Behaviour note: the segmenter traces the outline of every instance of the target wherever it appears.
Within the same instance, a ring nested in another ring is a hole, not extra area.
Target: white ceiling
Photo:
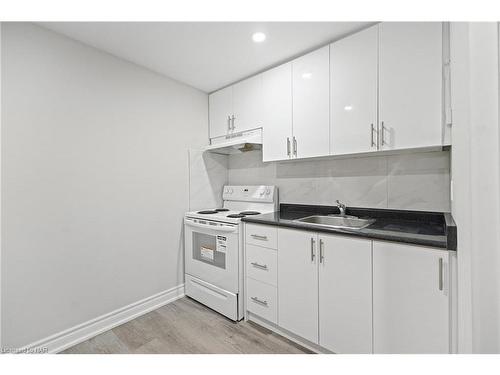
[[[137,64],[207,92],[210,92],[276,65],[315,48],[371,25],[365,22],[196,22],[45,22],[40,25]],[[263,43],[257,44],[251,40],[251,35],[257,31],[263,31],[268,37]]]

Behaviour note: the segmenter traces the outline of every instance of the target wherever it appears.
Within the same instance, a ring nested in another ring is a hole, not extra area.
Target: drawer
[[[186,274],[185,277],[185,294],[190,297],[218,312],[235,321],[238,321],[237,306],[238,306],[236,294],[226,291],[216,286]]]
[[[260,225],[252,224],[246,224],[245,231],[246,240],[244,241],[248,244],[256,245],[274,249],[277,249],[277,227],[273,226]]]
[[[261,281],[276,286],[277,284],[277,251],[270,249],[248,244],[246,246],[246,264],[247,276],[259,281]]]
[[[277,324],[277,288],[259,281],[247,278],[247,310],[273,323]]]

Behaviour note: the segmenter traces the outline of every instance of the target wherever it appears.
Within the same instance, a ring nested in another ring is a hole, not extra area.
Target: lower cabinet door
[[[449,307],[448,252],[443,250],[402,244],[373,241],[373,295],[374,353],[450,353],[449,322]]]
[[[318,343],[318,263],[317,234],[313,232],[279,228],[278,233],[278,324],[283,328],[314,343]]]
[[[372,353],[372,241],[332,235],[319,235],[319,344],[324,347],[336,353]]]

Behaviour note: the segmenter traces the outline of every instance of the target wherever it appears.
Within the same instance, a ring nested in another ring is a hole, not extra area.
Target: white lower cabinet
[[[373,291],[374,353],[450,353],[449,309],[448,251],[387,242],[373,241]]]
[[[320,254],[319,269],[319,344],[323,347],[336,353],[372,353],[372,240],[357,239],[332,235],[321,235],[319,237]]]
[[[278,330],[289,332],[308,343],[336,353],[449,353],[451,348],[450,329],[450,306],[449,251],[426,247],[329,234],[279,227],[277,231],[277,250],[263,248],[247,243],[247,311],[275,324]],[[277,289],[274,282],[277,269]],[[274,256],[277,252],[277,266]]]
[[[283,328],[314,343],[318,343],[318,266],[317,243],[317,233],[306,231],[278,228],[278,324]]]
[[[279,228],[278,233],[278,294],[279,308],[278,322],[281,327],[331,351],[339,353],[372,353],[372,312],[371,273],[372,261],[370,240],[356,239],[333,235],[325,235],[312,232]]]

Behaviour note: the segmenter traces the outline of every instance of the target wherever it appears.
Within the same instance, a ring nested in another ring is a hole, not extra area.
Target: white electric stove
[[[241,224],[241,218],[252,215],[273,212],[278,210],[278,195],[276,186],[259,186],[225,186],[223,190],[223,207],[214,208],[186,213],[184,221],[185,227],[185,294],[233,320],[237,321],[243,319],[243,232]]]

